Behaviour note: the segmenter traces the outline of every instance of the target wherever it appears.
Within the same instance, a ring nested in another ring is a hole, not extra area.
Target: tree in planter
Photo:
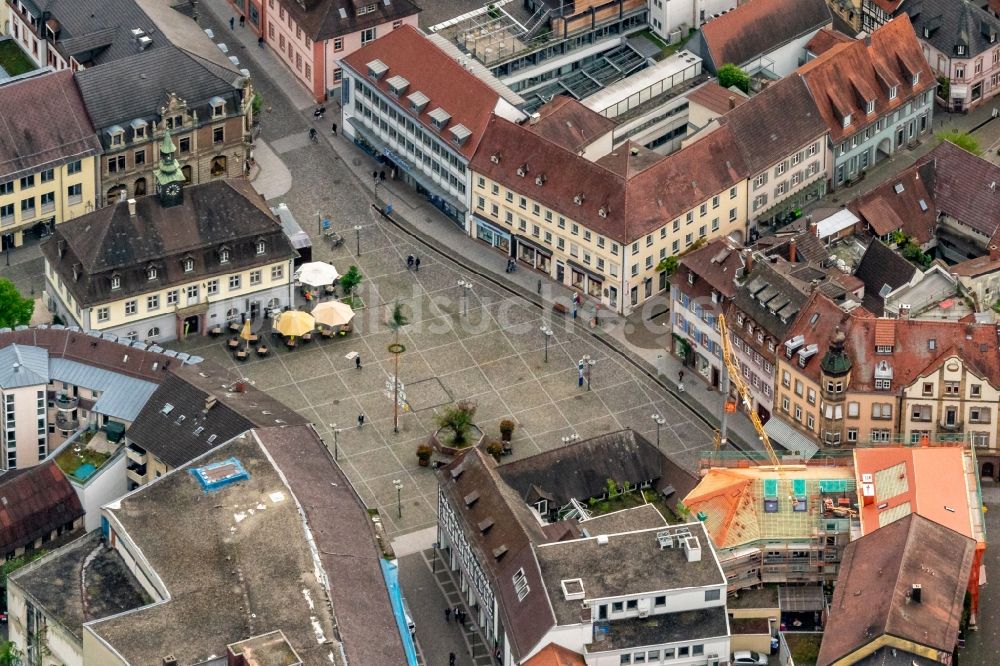
[[[418,462],[420,466],[428,466],[432,453],[432,449],[427,443],[422,443],[417,448],[416,454],[418,458]]]
[[[491,440],[486,448],[487,453],[493,457],[497,462],[500,462],[501,457],[503,450],[503,446],[502,442],[495,440]]]
[[[23,298],[9,279],[0,279],[0,327],[7,327],[12,328],[16,326],[29,324],[34,308],[34,301],[29,298]]]
[[[399,369],[400,357],[405,350],[405,346],[399,343],[399,333],[401,329],[409,323],[408,318],[404,315],[401,304],[397,302],[393,308],[388,324],[394,335],[394,342],[388,346],[388,351],[393,354],[394,362],[394,380],[393,384],[394,390],[393,399],[394,415],[394,432],[398,433],[399,389]]]
[[[351,306],[354,307],[354,300],[353,291],[361,282],[363,278],[357,266],[352,264],[346,273],[340,277],[340,283],[346,295],[351,298]]]
[[[504,419],[500,421],[499,427],[502,439],[505,442],[510,442],[513,430],[515,429],[515,424],[513,420],[509,419]]]
[[[475,403],[467,400],[457,402],[455,406],[447,408],[444,413],[437,417],[437,423],[440,429],[449,429],[452,433],[452,445],[457,448],[465,447],[468,443],[468,434],[473,424],[473,420],[477,407]]]
[[[748,74],[735,64],[729,63],[723,65],[719,68],[717,73],[719,86],[728,89],[734,85],[745,93],[749,93],[750,87],[750,78]]]

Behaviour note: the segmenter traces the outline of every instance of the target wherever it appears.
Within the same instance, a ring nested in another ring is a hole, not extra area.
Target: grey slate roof
[[[419,12],[421,8],[409,0],[314,0],[279,0],[282,6],[313,41],[321,41],[353,33],[371,27],[401,19]],[[374,5],[374,11],[359,16],[356,9],[368,5]]]
[[[58,22],[60,30],[57,40],[57,49],[66,56],[80,56],[84,65],[89,67],[107,63],[137,52],[139,47],[131,38],[130,30],[138,28],[148,33],[156,25],[139,7],[134,0],[35,0],[39,10],[50,14]],[[151,50],[158,46],[155,33]],[[95,52],[88,57],[84,55],[91,50]]]
[[[34,171],[97,154],[101,148],[71,71],[64,70],[59,72],[44,73],[0,85],[0,181],[8,181]]]
[[[1000,20],[988,12],[966,0],[919,0],[919,2],[908,2],[903,5],[903,12],[908,13],[917,36],[947,56],[963,58],[971,58],[997,46],[997,40],[1000,33]],[[965,46],[965,53],[959,57],[955,48],[960,45]],[[993,35],[992,43],[989,32]]]
[[[147,293],[153,287],[162,288],[196,278],[233,272],[292,258],[297,254],[263,199],[245,179],[214,181],[184,188],[182,204],[164,208],[155,194],[138,198],[135,217],[130,217],[127,203],[121,202],[60,224],[42,247],[43,252],[82,307]],[[111,291],[111,277],[115,272],[121,277],[121,288]],[[146,269],[150,264],[158,270],[154,281],[147,280]],[[221,263],[220,250],[224,246],[230,250],[229,263]],[[194,262],[193,272],[185,272],[183,262],[188,257]],[[257,254],[256,243],[259,239],[265,243],[265,253]],[[74,264],[78,267],[78,277],[74,277]]]
[[[822,140],[827,128],[802,78],[796,72],[767,87],[748,101],[727,112],[721,122],[729,126],[752,173],[757,173],[772,166],[812,141]]]
[[[917,271],[916,267],[900,255],[890,249],[878,239],[872,239],[854,273],[865,285],[865,293],[862,303],[864,307],[877,316],[882,316],[884,309],[884,299],[880,294],[886,285],[893,290],[908,282]]]
[[[116,124],[126,125],[135,118],[158,119],[159,107],[167,102],[170,92],[187,101],[190,109],[205,105],[212,96],[224,97],[230,109],[236,108],[240,101],[239,72],[228,70],[216,63],[190,53],[170,44],[166,44],[160,48],[130,55],[99,67],[89,68],[77,73],[77,82],[94,126],[100,129]]]
[[[808,295],[794,283],[764,262],[758,262],[738,290],[733,300],[733,308],[743,312],[777,341],[784,341],[786,333],[794,323],[795,317],[808,299]],[[787,301],[777,312],[773,312],[756,297],[764,293],[768,288],[774,291],[775,304]],[[756,337],[744,335],[745,339],[752,338],[756,347]],[[786,313],[785,321],[778,315],[782,312]]]
[[[53,358],[50,362],[50,371],[51,379],[99,391],[101,395],[93,406],[92,411],[111,417],[132,422],[157,388],[156,383],[131,377],[92,365],[61,358]]]
[[[561,507],[569,503],[570,499],[582,501],[605,492],[607,479],[613,479],[620,484],[627,481],[633,484],[652,481],[662,486],[673,485],[674,479],[665,478],[674,475],[664,468],[668,458],[640,435],[631,430],[622,430],[582,441],[505,464],[498,468],[499,476],[527,502],[536,501],[533,495],[548,496]],[[691,489],[697,482],[697,478],[691,477]]]
[[[0,388],[9,389],[45,384],[49,382],[48,352],[44,348],[12,344],[0,350]]]

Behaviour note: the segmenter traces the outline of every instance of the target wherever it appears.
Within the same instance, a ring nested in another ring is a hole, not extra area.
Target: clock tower
[[[183,200],[182,188],[185,178],[175,158],[176,148],[171,138],[169,130],[167,130],[160,146],[160,160],[154,172],[157,193],[163,206],[168,207],[180,204]]]

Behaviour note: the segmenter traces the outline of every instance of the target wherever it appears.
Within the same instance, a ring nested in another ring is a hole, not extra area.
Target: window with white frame
[[[237,290],[241,288],[241,275],[231,275],[229,277],[228,284],[229,290]]]
[[[523,567],[513,575],[512,580],[519,601],[522,601],[526,597],[530,590]]]
[[[271,268],[271,280],[274,281],[279,280],[283,278],[283,273],[284,265],[276,265]]]
[[[136,314],[137,310],[137,300],[132,299],[125,302],[124,308],[126,316]]]

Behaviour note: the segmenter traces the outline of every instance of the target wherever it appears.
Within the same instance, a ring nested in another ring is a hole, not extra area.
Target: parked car
[[[767,666],[768,662],[768,656],[754,651],[737,651],[732,654],[731,663],[735,666]]]

